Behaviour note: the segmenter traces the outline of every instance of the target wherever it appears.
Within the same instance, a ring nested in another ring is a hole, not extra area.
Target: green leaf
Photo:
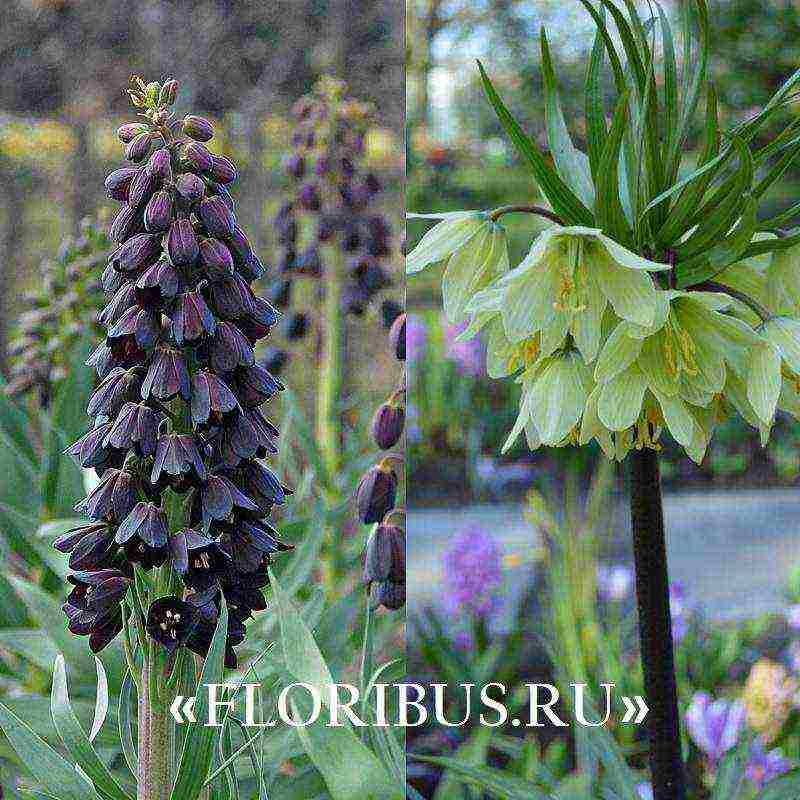
[[[38,464],[39,459],[34,446],[32,437],[30,437],[31,423],[26,412],[11,401],[6,393],[6,383],[0,376],[0,435],[2,439],[15,449],[27,462],[30,468],[35,469]]]
[[[404,800],[403,784],[392,780],[380,761],[358,738],[350,727],[329,727],[321,715],[314,723],[297,727],[297,734],[310,759],[323,777],[333,800]],[[291,698],[292,713],[295,719],[307,719],[307,712]]]
[[[72,510],[73,505],[83,492],[83,480],[81,470],[62,452],[84,432],[87,424],[85,412],[94,377],[92,370],[81,365],[70,370],[60,387],[54,400],[52,413],[48,421],[47,440],[42,468],[42,501],[48,515],[67,516]],[[83,365],[88,349],[85,344],[75,348],[71,356],[71,363]]]
[[[620,151],[628,119],[628,93],[624,92],[619,98],[612,121],[611,129],[603,151],[598,169],[598,201],[596,212],[599,226],[614,239],[621,243],[630,242],[632,233],[623,209],[619,194],[619,175]]]
[[[587,76],[585,82],[584,106],[585,110],[587,147],[592,176],[596,179],[601,155],[604,149],[607,132],[603,99],[600,83],[600,77],[604,59],[604,43],[601,32],[597,30],[587,70]]]
[[[551,800],[548,796],[540,790],[538,786],[532,782],[488,766],[476,766],[450,757],[424,756],[409,752],[409,756],[417,760],[443,767],[455,773],[464,783],[475,786],[499,800]]]
[[[550,202],[555,212],[568,224],[592,226],[594,222],[594,216],[551,167],[547,163],[534,142],[528,137],[508,110],[492,84],[480,61],[477,61],[485,92],[505,130],[523,156],[528,162],[541,189]]]
[[[607,779],[621,800],[639,800],[639,794],[636,787],[637,781],[636,777],[627,764],[618,744],[603,726],[590,729],[579,727],[575,733],[581,738],[583,747],[603,765]],[[589,707],[588,711],[592,718],[598,718],[595,709]]]
[[[668,139],[667,152],[673,145],[673,138],[678,135],[677,118],[679,111],[678,105],[677,64],[673,36],[669,21],[661,5],[655,2],[658,14],[662,40],[664,71],[664,129]]]
[[[800,137],[797,142],[785,152],[781,158],[763,178],[759,182],[753,190],[753,195],[757,198],[762,197],[770,187],[783,177],[785,173],[794,162],[800,153]]]
[[[0,702],[0,726],[25,767],[43,787],[46,793],[63,800],[97,800],[97,795],[91,784],[70,764],[40,738],[20,719],[4,705]]]
[[[745,777],[745,771],[750,750],[753,741],[748,735],[739,745],[736,749],[725,758],[719,767],[711,800],[728,800],[738,797]]]
[[[752,156],[746,145],[739,139],[734,139],[733,144],[739,156],[739,168],[697,212],[694,221],[697,227],[687,240],[675,246],[674,250],[679,261],[688,261],[691,257],[705,252],[722,238],[729,234],[732,226],[741,215],[749,198],[753,180],[754,168]]]
[[[197,684],[198,692],[195,704],[195,717],[199,721],[188,725],[175,784],[170,796],[171,800],[195,800],[200,793],[212,761],[214,742],[218,729],[205,726],[202,721],[208,719],[209,705],[208,692],[200,689],[211,683],[222,684],[224,673],[224,659],[227,636],[228,613],[226,604],[223,598],[215,633],[199,679]]]
[[[744,199],[742,214],[734,230],[718,244],[712,247],[708,252],[678,266],[676,273],[678,288],[685,288],[713,278],[727,267],[749,256],[753,236],[758,226],[757,215],[757,201],[747,194]],[[771,242],[755,244],[772,244]]]
[[[321,716],[314,724],[298,728],[297,733],[309,757],[323,776],[334,800],[357,800],[361,798],[403,798],[402,789],[393,781],[381,763],[360,741],[350,726],[328,727]],[[335,682],[311,632],[270,570],[269,576],[275,599],[281,634],[281,644],[286,668],[294,681],[308,684],[317,690],[324,703],[328,702],[330,686]],[[342,764],[348,764],[348,769],[342,771]]]
[[[665,174],[668,185],[673,182],[678,173],[680,165],[683,143],[690,130],[699,100],[706,82],[709,48],[708,10],[704,0],[694,0],[696,15],[692,14],[692,0],[688,0],[683,4],[684,72],[683,105],[677,129],[677,134],[670,142],[665,161]],[[696,58],[691,56],[691,22],[693,15],[697,18],[699,36],[698,43],[699,51]]]
[[[545,97],[545,115],[549,147],[558,173],[589,210],[595,206],[595,192],[591,177],[591,171],[587,156],[575,148],[567,128],[560,102],[556,77],[547,40],[546,32],[543,27],[540,33],[543,77]]]
[[[647,211],[655,207],[668,198],[676,194],[682,190],[693,181],[713,171],[717,171],[731,156],[734,152],[732,146],[726,146],[719,154],[710,161],[694,170],[669,188],[651,200],[641,213],[640,217],[647,213]]]
[[[670,211],[667,220],[657,234],[658,241],[665,245],[669,245],[680,238],[690,226],[690,220],[699,202],[704,195],[709,184],[727,158],[718,163],[716,169],[712,168],[699,175],[689,176],[689,182],[681,181],[682,192]],[[713,85],[709,85],[707,94],[705,128],[703,146],[698,159],[699,170],[703,168],[719,155],[719,124],[716,92]],[[728,155],[732,152],[729,148]]]
[[[138,770],[138,761],[137,754],[133,739],[132,726],[132,694],[133,682],[130,670],[126,670],[119,697],[118,714],[118,724],[121,747],[128,767],[133,776],[137,776]]]
[[[68,692],[65,662],[63,656],[59,655],[55,662],[51,695],[51,711],[53,722],[64,746],[71,757],[92,781],[97,789],[112,800],[131,800],[131,796],[122,789],[95,751],[79,722],[71,706]]]
[[[286,667],[297,681],[309,684],[317,689],[325,703],[328,696],[330,685],[334,682],[329,669],[317,645],[311,632],[292,604],[289,598],[283,591],[274,575],[270,569],[270,583],[274,594],[281,635],[281,645]]]
[[[798,69],[783,83],[760,112],[750,120],[739,125],[732,131],[733,135],[739,136],[746,141],[751,141],[761,129],[788,100],[792,91],[800,81],[800,69]]]

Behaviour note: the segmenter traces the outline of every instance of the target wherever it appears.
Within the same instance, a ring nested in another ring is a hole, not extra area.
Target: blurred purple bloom
[[[796,631],[800,631],[800,605],[793,605],[785,610],[785,616],[787,623],[792,630]]]
[[[631,566],[624,564],[616,564],[611,566],[599,565],[597,571],[598,594],[603,600],[611,602],[620,602],[626,599],[630,594],[633,586],[634,572]]]
[[[688,632],[692,610],[692,607],[688,600],[684,585],[680,582],[671,582],[669,588],[670,609],[672,620],[672,633],[675,644],[680,644],[683,640]]]
[[[466,329],[468,322],[455,325],[445,324],[444,332],[447,358],[455,362],[461,373],[475,377],[481,376],[485,370],[485,349],[478,335],[466,341],[457,341],[458,336]]]
[[[800,640],[793,640],[789,646],[786,655],[789,667],[795,673],[800,673]]]
[[[789,771],[792,767],[791,761],[783,755],[781,749],[774,749],[767,752],[761,739],[756,739],[751,748],[746,770],[747,777],[759,790],[772,780]]]
[[[406,407],[405,430],[407,441],[416,443],[422,440],[422,429],[420,425],[420,417],[419,408],[413,403],[408,403]]]
[[[697,746],[707,755],[713,767],[722,755],[736,745],[745,724],[746,710],[742,702],[723,699],[713,701],[706,692],[698,692],[694,696],[685,716],[686,725],[690,736]]]
[[[472,632],[469,630],[458,630],[453,636],[453,642],[456,648],[457,649],[463,652],[469,652],[473,650],[475,646],[475,641]]]
[[[408,314],[406,324],[406,356],[407,362],[418,362],[424,353],[426,347],[428,335],[428,329],[423,319],[417,315],[413,314]]]
[[[497,610],[499,601],[497,591],[502,580],[500,549],[492,536],[478,525],[468,525],[456,535],[443,556],[443,576],[446,607],[453,613],[464,613],[480,618],[488,617]]]
[[[637,793],[642,800],[654,800],[654,795],[652,785],[648,782],[642,782],[636,785],[636,789]]]

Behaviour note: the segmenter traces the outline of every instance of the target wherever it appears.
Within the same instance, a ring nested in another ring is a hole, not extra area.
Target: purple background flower
[[[417,315],[413,314],[408,314],[406,324],[406,357],[408,362],[419,362],[425,351],[428,337],[428,329],[423,319]]]
[[[478,335],[466,341],[458,341],[457,338],[467,326],[466,322],[456,325],[445,324],[444,333],[447,357],[456,363],[459,370],[463,374],[478,377],[485,372],[485,349]]]
[[[767,752],[762,741],[758,738],[752,745],[746,770],[746,774],[749,780],[753,782],[759,790],[772,780],[789,771],[792,767],[791,761],[783,755],[781,749],[774,749]]]
[[[444,602],[451,613],[467,614],[479,618],[486,618],[497,611],[499,604],[498,590],[502,580],[501,562],[502,556],[497,542],[486,530],[476,525],[469,525],[456,534],[443,556],[442,564],[443,568]]]
[[[686,725],[690,736],[701,751],[707,755],[712,765],[716,764],[721,756],[737,744],[745,723],[746,711],[744,704],[740,701],[732,701],[725,699],[712,700],[706,692],[698,692],[694,696],[685,716]]]

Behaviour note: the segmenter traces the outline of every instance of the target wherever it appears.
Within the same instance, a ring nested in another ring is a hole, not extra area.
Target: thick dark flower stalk
[[[87,218],[82,221],[80,235],[76,237],[68,236],[62,242],[55,259],[47,259],[42,262],[35,284],[22,298],[26,308],[20,316],[16,334],[10,344],[10,381],[6,388],[8,395],[19,397],[29,392],[36,392],[41,405],[47,407],[56,388],[66,375],[69,367],[69,358],[78,342],[89,334],[102,331],[95,318],[105,302],[97,266],[105,261],[111,246],[108,236],[94,220]]]
[[[279,315],[270,303],[254,294],[250,284],[265,271],[237,220],[228,187],[237,177],[234,164],[204,147],[214,133],[210,121],[191,115],[178,120],[171,110],[179,86],[173,79],[161,85],[133,79],[130,94],[142,120],[119,129],[129,163],[111,173],[105,182],[110,196],[122,205],[109,230],[115,245],[101,280],[110,300],[99,317],[107,336],[89,359],[102,380],[89,401],[90,430],[67,451],[82,469],[95,469],[99,481],[77,508],[92,520],[58,540],[55,547],[70,555],[72,591],[64,607],[72,633],[88,636],[91,649],[97,653],[124,629],[126,652],[141,695],[139,800],[169,797],[169,676],[182,647],[203,658],[208,651],[224,597],[229,614],[226,666],[237,666],[235,647],[245,639],[245,621],[266,606],[262,590],[268,583],[267,568],[273,554],[289,549],[266,520],[274,505],[283,503],[289,491],[260,459],[276,450],[277,430],[259,408],[284,386],[254,359],[254,347],[275,325]],[[133,651],[134,629],[145,667],[139,672]]]
[[[405,512],[396,506],[402,458],[394,453],[388,453],[361,477],[355,496],[358,518],[364,524],[373,525],[365,550],[363,580],[371,597],[371,604],[396,611],[405,605],[406,593],[405,542]],[[383,404],[377,409],[372,421],[371,434],[376,445],[384,451],[389,451],[396,446],[402,437],[405,421],[406,379],[404,370],[397,387]],[[392,319],[388,315],[384,320],[389,328],[389,340],[392,351],[398,361],[405,361],[405,313],[399,313]]]
[[[686,800],[686,786],[680,739],[680,724],[669,595],[669,583],[658,451],[644,447],[630,454],[631,512],[642,666],[646,696],[649,706],[647,721],[650,746],[649,760],[657,800]]]
[[[376,207],[382,184],[365,165],[365,138],[372,121],[371,108],[346,96],[344,83],[326,77],[319,82],[312,93],[298,100],[294,109],[296,124],[293,153],[284,164],[295,185],[295,196],[281,207],[274,220],[277,242],[283,250],[279,262],[280,274],[271,286],[270,296],[278,307],[289,309],[292,299],[292,287],[297,278],[320,279],[324,296],[320,332],[322,364],[318,394],[318,437],[327,466],[333,473],[340,467],[341,451],[340,401],[343,369],[342,357],[346,315],[364,316],[374,298],[391,284],[385,261],[392,254],[390,225]],[[306,335],[311,326],[305,312],[289,312],[280,329],[288,344]],[[272,351],[269,358],[282,358]]]

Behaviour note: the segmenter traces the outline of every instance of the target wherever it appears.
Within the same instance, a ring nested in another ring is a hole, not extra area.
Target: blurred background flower
[[[499,593],[502,577],[502,561],[501,550],[494,538],[484,529],[475,525],[469,525],[457,533],[445,551],[442,557],[444,601],[451,613],[465,615],[478,619],[487,620],[500,608],[501,600]]]

